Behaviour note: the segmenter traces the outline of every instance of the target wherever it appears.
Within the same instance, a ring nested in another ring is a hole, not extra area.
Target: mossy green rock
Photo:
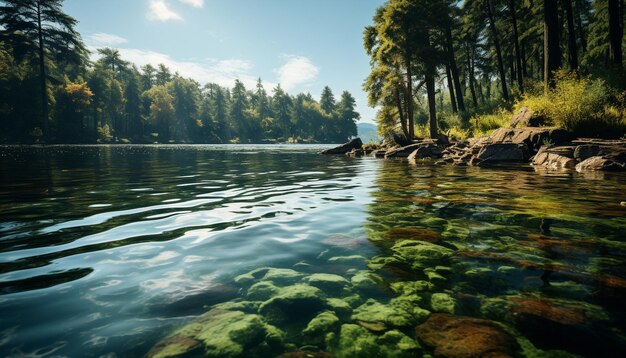
[[[207,357],[243,357],[259,348],[265,349],[265,341],[270,332],[273,336],[278,329],[267,325],[260,316],[237,311],[230,311],[218,309],[213,309],[187,325],[178,330],[166,340],[173,344],[163,346],[158,352],[152,352],[152,357],[163,357],[180,355],[190,353],[181,351],[181,345],[177,342],[191,340],[200,342],[203,349],[203,355]],[[274,347],[280,348],[282,341],[274,339]]]
[[[351,283],[348,280],[341,276],[333,274],[328,274],[318,273],[307,277],[302,280],[312,286],[316,287],[325,291],[339,291]]]
[[[447,313],[454,314],[456,305],[456,300],[449,295],[445,293],[436,293],[431,296],[431,307],[434,312]]]
[[[392,248],[393,251],[415,270],[422,270],[426,268],[435,266],[441,262],[450,258],[454,253],[454,251],[445,247],[421,241],[404,240],[396,244]]]
[[[358,255],[352,255],[348,256],[337,256],[329,258],[328,261],[331,263],[347,265],[353,266],[357,265],[361,265],[363,266],[367,263],[367,259],[365,257]]]
[[[396,327],[405,327],[413,325],[415,322],[413,315],[409,312],[403,306],[390,304],[388,305],[383,304],[372,299],[368,299],[365,303],[354,310],[352,317],[353,320],[357,321],[370,322],[368,323],[377,322],[382,323],[387,326]]]
[[[281,286],[286,285],[290,285],[295,283],[301,280],[305,275],[297,271],[290,269],[270,268],[262,278],[263,281],[270,281],[277,285]]]
[[[352,307],[348,302],[343,299],[333,298],[329,298],[326,302],[328,308],[334,312],[338,317],[346,318],[350,316],[352,312]]]
[[[322,309],[326,306],[326,298],[323,292],[317,288],[306,284],[295,284],[297,285],[288,286],[281,289],[278,294],[261,304],[258,312],[271,322],[284,322],[295,317],[301,319],[307,319]]]
[[[393,292],[400,295],[414,295],[429,291],[433,289],[434,285],[427,281],[419,280],[421,281],[406,281],[396,282],[390,285]]]
[[[385,333],[384,335],[377,338],[377,342],[382,350],[383,356],[388,357],[414,357],[418,356],[421,350],[421,347],[418,342],[397,330],[393,330]]]
[[[335,331],[339,328],[341,324],[339,318],[332,312],[328,311],[324,311],[318,315],[309,322],[306,327],[302,332],[303,335],[307,341],[307,343],[314,344],[319,344],[324,342],[327,333]]]
[[[448,221],[444,219],[436,217],[432,217],[421,220],[422,224],[428,227],[435,228],[443,229],[448,223]]]
[[[252,300],[263,301],[267,300],[278,293],[280,289],[271,282],[267,281],[263,281],[254,284],[248,289],[247,294],[247,298]]]
[[[214,305],[212,308],[217,309],[227,310],[234,311],[241,311],[247,313],[256,313],[261,303],[257,301],[230,301]]]
[[[379,276],[369,271],[360,271],[354,275],[351,279],[351,283],[356,289],[363,290],[373,290],[377,288],[379,284],[377,284],[383,280]]]
[[[241,285],[249,285],[251,284],[265,275],[270,269],[271,268],[265,267],[261,268],[255,269],[247,273],[238,276],[234,278],[235,282]]]
[[[352,324],[343,324],[341,328],[339,335],[332,334],[327,337],[327,345],[333,348],[332,351],[337,358],[360,357],[366,358],[375,357],[412,357],[419,356],[421,349],[418,343],[409,337],[400,332],[395,330],[389,331],[381,336],[377,336],[360,326]]]

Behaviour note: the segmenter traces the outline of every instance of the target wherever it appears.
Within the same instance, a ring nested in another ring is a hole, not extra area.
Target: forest
[[[369,105],[379,107],[376,121],[381,135],[402,135],[408,138],[437,136],[443,133],[461,139],[485,134],[498,127],[508,126],[512,113],[525,106],[547,117],[551,126],[564,128],[582,136],[621,137],[626,133],[626,76],[623,69],[624,29],[624,0],[445,0],[389,0],[377,10],[372,23],[364,31],[364,47],[371,60],[371,71],[363,87],[369,94]]]
[[[356,103],[351,93],[345,91],[337,99],[329,87],[324,87],[319,102],[306,92],[291,96],[278,85],[268,94],[260,78],[255,88],[248,89],[237,79],[231,89],[212,83],[202,84],[173,72],[164,65],[138,67],[121,58],[119,51],[112,48],[99,48],[95,62],[76,29],[77,20],[62,11],[63,0],[0,0],[0,143],[277,143],[334,143],[343,142],[357,134],[356,122],[361,116],[355,111]]]

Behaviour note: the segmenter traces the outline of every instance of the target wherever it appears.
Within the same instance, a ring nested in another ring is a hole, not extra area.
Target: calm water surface
[[[428,165],[413,166],[405,162],[317,155],[320,146],[56,146],[48,147],[0,147],[0,356],[142,356],[169,332],[207,311],[213,305],[242,298],[242,290],[232,281],[235,276],[263,266],[290,268],[311,264],[305,271],[335,273],[349,277],[351,268],[325,264],[321,258],[333,250],[343,255],[360,255],[367,259],[388,255],[391,247],[401,240],[423,239],[453,249],[452,270],[439,288],[456,299],[456,313],[497,320],[509,325],[524,341],[545,352],[593,356],[600,341],[614,353],[624,348],[626,283],[626,206],[626,177],[622,174],[580,174],[569,172],[537,172],[526,165],[513,168],[468,168]],[[536,321],[543,325],[555,314],[584,307],[584,319],[572,327],[554,325],[566,334],[598,333],[584,342],[588,349],[574,342],[533,335],[522,321],[488,309],[496,299],[520,303],[509,312],[527,312],[539,296],[555,308]],[[389,285],[423,275],[397,267],[383,269],[381,290],[371,297],[394,297]]]

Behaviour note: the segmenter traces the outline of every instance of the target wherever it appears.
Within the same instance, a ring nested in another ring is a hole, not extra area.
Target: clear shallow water
[[[400,264],[372,267],[377,258],[391,256],[393,245],[405,239],[430,241],[455,251],[445,266],[451,269],[432,291],[447,293],[456,300],[455,313],[490,319],[507,324],[521,340],[548,352],[559,350],[584,355],[593,353],[573,343],[533,336],[527,322],[506,316],[529,312],[538,296],[557,308],[585,307],[585,322],[577,322],[574,335],[603,326],[602,338],[590,338],[585,344],[609,340],[611,349],[620,349],[625,326],[623,305],[626,289],[626,208],[619,203],[626,200],[626,175],[536,172],[528,167],[488,169],[410,165],[406,162],[320,156],[318,146],[60,146],[47,148],[0,147],[0,355],[73,356],[143,356],[164,336],[220,303],[241,300],[246,291],[232,281],[235,276],[263,266],[293,268],[299,261],[313,265],[300,271],[334,273],[350,278],[359,264],[330,265],[323,257],[335,255],[362,255],[383,281],[379,290],[360,293],[362,299],[388,299],[398,294],[389,288],[393,283],[434,278]],[[498,299],[522,304],[490,311],[489,306]]]

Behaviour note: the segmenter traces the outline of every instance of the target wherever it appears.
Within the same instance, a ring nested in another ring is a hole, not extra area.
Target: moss
[[[277,285],[281,286],[286,285],[290,285],[295,283],[301,280],[305,275],[294,270],[290,269],[270,268],[262,278],[263,281],[270,281]]]
[[[255,269],[247,273],[238,276],[234,278],[235,282],[241,285],[249,285],[251,284],[265,275],[270,268],[266,267],[261,268]]]
[[[351,282],[353,286],[357,289],[362,290],[373,290],[377,288],[382,280],[379,276],[369,271],[360,271],[351,278]]]
[[[354,310],[354,311],[351,319],[366,322],[379,322],[391,327],[405,327],[413,325],[415,322],[414,318],[411,312],[407,311],[405,306],[394,304],[386,305],[369,298],[365,303]]]
[[[272,282],[263,281],[254,284],[248,289],[247,294],[247,298],[253,300],[263,301],[267,300],[279,292],[279,288],[275,286]]]
[[[434,266],[450,258],[454,253],[454,251],[448,248],[438,245],[420,241],[405,240],[393,245],[392,250],[415,270],[422,270],[426,268]]]
[[[432,217],[421,220],[422,224],[428,227],[442,229],[447,225],[448,221],[444,219],[436,217]]]
[[[367,262],[367,260],[365,257],[358,255],[352,255],[350,256],[337,256],[329,258],[328,261],[331,263],[349,265],[353,266],[358,265],[364,266]]]
[[[345,318],[349,317],[352,312],[352,308],[350,304],[346,301],[342,299],[335,298],[331,298],[326,301],[327,307],[340,317]]]
[[[391,284],[391,288],[394,293],[401,295],[414,295],[420,293],[427,292],[433,289],[433,284],[429,282],[421,280],[422,281],[404,281],[398,282]]]
[[[431,307],[434,312],[447,313],[454,314],[456,305],[456,300],[449,295],[445,293],[436,293],[431,296]]]
[[[308,343],[313,344],[319,344],[323,343],[325,339],[325,335],[329,332],[335,331],[339,328],[341,324],[339,318],[332,312],[328,311],[324,311],[311,320],[303,331],[303,335]]]
[[[342,300],[349,304],[352,308],[353,308],[357,307],[363,303],[363,298],[357,294],[353,294],[342,298]]]
[[[327,342],[327,345],[334,346],[333,352],[337,358],[350,357],[361,357],[365,358],[381,356],[381,350],[376,341],[376,336],[371,333],[363,327],[353,324],[343,324],[341,328],[339,335],[331,335],[328,339],[332,342]],[[333,340],[337,340],[335,344],[332,343]]]
[[[234,311],[241,311],[247,313],[256,313],[261,303],[262,302],[248,301],[231,301],[222,303],[213,306],[214,309],[218,309]]]
[[[377,343],[381,346],[383,355],[387,357],[414,357],[418,356],[421,350],[421,346],[415,340],[396,330],[386,332],[383,336],[377,338]]]
[[[443,276],[438,273],[433,269],[425,269],[424,272],[428,279],[430,283],[431,283],[435,285],[440,285],[444,284],[447,280],[447,278]]]
[[[349,285],[349,281],[343,277],[338,275],[332,274],[326,274],[318,273],[307,277],[302,280],[312,286],[316,287],[325,291],[338,291],[342,290],[345,286]]]
[[[296,317],[302,319],[306,319],[321,310],[326,304],[324,292],[315,287],[303,284],[298,284],[285,287],[280,290],[277,295],[264,302],[259,308],[259,313],[265,316],[271,322],[285,322]]]

